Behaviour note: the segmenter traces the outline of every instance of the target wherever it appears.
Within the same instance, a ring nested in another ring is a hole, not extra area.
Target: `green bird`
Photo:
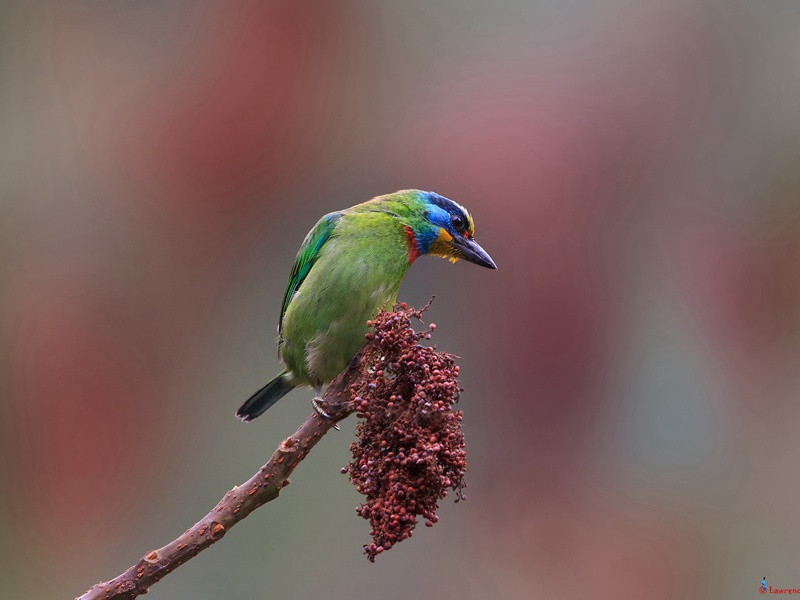
[[[324,415],[317,405],[323,385],[332,381],[349,363],[365,343],[366,322],[377,314],[381,307],[394,304],[402,281],[409,267],[419,256],[427,254],[447,258],[454,262],[461,259],[495,270],[496,264],[474,239],[474,222],[467,210],[455,202],[435,193],[416,190],[402,190],[323,216],[306,236],[299,250],[284,294],[279,322],[279,354],[286,366],[285,370],[250,397],[237,411],[237,416],[247,422],[259,416],[296,386],[309,385],[316,389],[315,408]]]

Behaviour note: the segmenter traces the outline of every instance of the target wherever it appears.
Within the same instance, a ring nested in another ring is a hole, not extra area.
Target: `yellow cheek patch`
[[[432,255],[448,259],[454,264],[459,258],[453,254],[453,247],[451,243],[453,239],[452,235],[443,228],[440,228],[438,236],[432,243],[429,249],[428,253]]]

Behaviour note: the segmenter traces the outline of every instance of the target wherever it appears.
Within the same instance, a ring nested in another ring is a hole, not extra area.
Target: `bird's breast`
[[[382,306],[393,303],[408,266],[405,249],[401,247],[401,252],[387,252],[384,247],[365,244],[363,239],[350,240],[334,238],[327,243],[322,254],[291,301],[284,316],[282,355],[287,366],[299,380],[314,384],[327,383],[343,370],[365,342],[366,321],[373,317]]]

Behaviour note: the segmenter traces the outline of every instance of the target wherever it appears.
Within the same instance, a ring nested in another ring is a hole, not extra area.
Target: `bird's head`
[[[468,211],[454,201],[432,192],[418,192],[418,197],[421,202],[420,213],[406,233],[413,236],[420,254],[429,254],[449,259],[453,262],[462,259],[487,268],[496,269],[496,265],[490,256],[474,239],[474,222]]]

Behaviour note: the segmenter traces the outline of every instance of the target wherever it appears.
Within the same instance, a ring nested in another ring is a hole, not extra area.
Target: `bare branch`
[[[285,439],[266,464],[247,481],[229,491],[209,513],[176,539],[161,548],[149,552],[136,563],[114,579],[96,584],[76,600],[130,600],[148,591],[149,587],[223,537],[228,530],[250,514],[253,510],[278,497],[281,489],[289,484],[289,477],[295,468],[307,455],[311,449],[336,422],[349,416],[354,410],[351,401],[351,385],[360,372],[363,353],[359,353],[347,369],[340,374],[328,387],[321,406],[332,419],[324,418],[315,411],[311,413],[293,435]]]

